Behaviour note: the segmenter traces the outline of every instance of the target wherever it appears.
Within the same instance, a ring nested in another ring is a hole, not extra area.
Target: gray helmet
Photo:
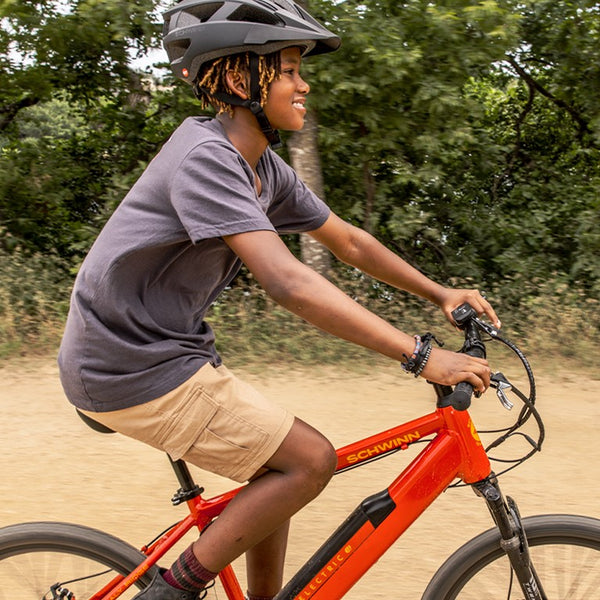
[[[292,46],[302,47],[304,56],[336,51],[341,43],[340,38],[325,28],[292,0],[184,0],[164,13],[163,43],[176,76],[189,83],[193,83],[203,63],[216,58],[248,51],[258,54],[266,54]]]

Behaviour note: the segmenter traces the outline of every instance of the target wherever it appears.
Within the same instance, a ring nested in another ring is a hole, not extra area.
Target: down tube
[[[337,600],[343,596],[456,477],[462,462],[460,446],[456,439],[447,433],[440,433],[399,476],[386,490],[363,501],[341,526],[325,543],[276,597],[276,600]]]

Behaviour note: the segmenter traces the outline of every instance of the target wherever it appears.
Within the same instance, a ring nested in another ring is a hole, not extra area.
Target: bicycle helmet
[[[292,46],[300,47],[304,56],[326,53],[337,50],[341,43],[340,38],[325,28],[303,9],[291,0],[184,0],[164,13],[163,44],[168,56],[172,70],[177,77],[190,84],[194,83],[202,64],[220,57],[246,52],[250,52],[250,98],[245,101],[234,95],[221,95],[221,99],[232,104],[249,108],[257,118],[265,134],[273,146],[279,144],[279,136],[271,127],[261,106],[258,86],[257,61],[252,59],[253,55],[269,54]]]

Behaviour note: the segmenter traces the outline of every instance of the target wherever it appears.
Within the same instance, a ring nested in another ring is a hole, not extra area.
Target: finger
[[[489,386],[489,382],[486,387],[485,381],[480,376],[473,372],[466,374],[463,380],[471,384],[475,392],[482,393],[486,391]]]
[[[485,314],[486,316],[495,327],[500,328],[501,326],[501,322],[493,308],[487,299],[487,297],[484,291],[478,291],[480,308],[479,314]]]
[[[471,357],[472,361],[473,361],[470,366],[470,371],[471,379],[467,379],[474,387],[477,391],[482,393],[489,389],[491,377],[491,369],[487,360],[475,357]]]

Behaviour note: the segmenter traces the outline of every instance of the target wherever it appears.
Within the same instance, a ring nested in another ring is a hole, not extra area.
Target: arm
[[[434,282],[411,266],[365,231],[349,224],[332,213],[327,221],[318,229],[310,233],[313,237],[331,250],[342,261],[381,281],[431,301],[440,307],[449,321],[453,323],[451,315],[452,310],[464,302],[468,302],[480,314],[485,314],[495,326],[500,327],[500,322],[493,308],[477,290],[453,289],[446,288]]]
[[[326,279],[296,259],[287,248],[276,233],[269,231],[254,231],[225,237],[225,241],[242,260],[265,290],[277,303],[321,329],[338,337],[368,348],[399,361],[405,360],[403,354],[410,355],[414,348],[414,339],[396,328],[354,301]],[[481,392],[489,386],[489,368],[486,361],[435,348],[422,376],[440,383],[451,385],[461,381],[468,381]]]

